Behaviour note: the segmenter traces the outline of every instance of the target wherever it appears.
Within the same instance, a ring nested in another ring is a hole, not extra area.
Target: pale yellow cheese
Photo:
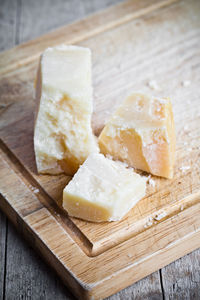
[[[127,163],[131,166],[151,173],[155,175],[169,178],[173,178],[173,171],[175,152],[175,135],[173,115],[171,101],[166,98],[161,98],[151,97],[141,94],[132,94],[126,99],[113,115],[102,131],[99,138],[99,144],[101,152],[105,154],[110,154],[115,159],[121,160]]]
[[[91,154],[80,168],[66,187],[63,192],[63,208],[67,211],[69,215],[86,220],[96,222],[120,220],[145,194],[146,183],[146,179],[135,173],[132,169],[128,169],[120,162],[116,162],[105,157],[101,154]]]
[[[46,49],[41,57],[38,72],[36,87],[36,99],[38,102],[38,113],[36,119],[34,137],[34,145],[37,168],[39,173],[43,173],[56,174],[64,172],[68,174],[74,174],[81,163],[83,163],[90,153],[99,152],[96,139],[92,132],[91,123],[91,117],[93,108],[92,101],[91,62],[91,51],[87,48],[61,45],[56,47]]]

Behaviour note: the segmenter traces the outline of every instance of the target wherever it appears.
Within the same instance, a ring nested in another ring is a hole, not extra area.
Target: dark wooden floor
[[[16,231],[7,219],[4,214],[0,212],[0,299],[5,299],[9,300],[18,299],[74,299],[73,297],[54,272],[30,247],[23,238]],[[34,38],[58,27],[84,17],[89,14],[113,4],[120,2],[119,0],[37,0],[0,0],[0,51],[10,48],[18,44]],[[117,300],[139,299],[143,300],[172,299],[185,300],[191,299],[200,300],[200,250],[197,250],[192,253],[180,259],[159,271],[154,273],[130,287],[111,297],[108,299]]]

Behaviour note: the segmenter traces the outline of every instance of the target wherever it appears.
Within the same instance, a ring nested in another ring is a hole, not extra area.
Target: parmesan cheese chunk
[[[173,171],[175,152],[175,134],[172,107],[170,99],[151,97],[141,94],[132,94],[127,98],[112,116],[110,120],[106,125],[100,135],[99,142],[100,149],[102,153],[111,155],[115,159],[121,160],[127,163],[131,166],[151,173],[158,176],[169,178],[173,178]]]
[[[67,211],[69,215],[93,222],[112,221],[120,220],[145,194],[146,183],[146,179],[137,174],[131,170],[126,168],[121,162],[116,162],[104,157],[102,154],[91,154],[80,168],[73,178],[65,188],[63,192],[63,208]]]
[[[56,47],[46,49],[41,57],[38,72],[36,87],[36,99],[39,103],[34,135],[34,145],[37,168],[39,173],[43,173],[56,174],[64,172],[71,175],[75,173],[81,163],[82,164],[90,153],[94,152],[98,152],[98,148],[95,136],[93,135],[91,126],[92,104],[91,67],[91,50],[82,47],[61,45]]]

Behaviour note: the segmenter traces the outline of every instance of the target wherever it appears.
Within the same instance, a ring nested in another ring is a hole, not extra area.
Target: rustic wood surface
[[[0,280],[1,278],[0,292],[3,299],[23,298],[28,299],[54,299],[56,294],[56,299],[72,299],[72,297],[59,281],[52,271],[50,275],[49,268],[34,253],[31,248],[27,246],[15,231],[5,217],[1,213],[0,224],[0,247],[1,269]],[[31,1],[1,1],[1,13],[2,17],[0,23],[2,30],[0,31],[1,45],[1,50],[12,47],[14,45],[40,35],[59,26],[75,20],[97,10],[105,7],[110,4],[114,4],[118,1],[43,1],[41,6],[39,2]],[[200,252],[197,250],[191,254],[140,281],[134,285],[112,297],[109,299],[162,299],[162,297],[168,299],[198,299],[200,296],[199,286],[200,282],[199,273],[199,268]],[[45,12],[48,7],[48,14]]]

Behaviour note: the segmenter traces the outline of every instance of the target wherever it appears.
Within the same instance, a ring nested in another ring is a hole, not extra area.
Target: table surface
[[[55,299],[59,300],[64,299],[75,299],[72,295],[62,283],[57,275],[27,243],[19,234],[8,220],[4,214],[0,210],[0,299]],[[120,2],[119,0],[56,0],[0,0],[0,51],[2,51],[41,35],[58,27],[75,21],[97,11]],[[124,290],[108,298],[109,300],[144,299],[154,300],[161,299],[200,299],[200,249],[199,249],[141,280]]]

